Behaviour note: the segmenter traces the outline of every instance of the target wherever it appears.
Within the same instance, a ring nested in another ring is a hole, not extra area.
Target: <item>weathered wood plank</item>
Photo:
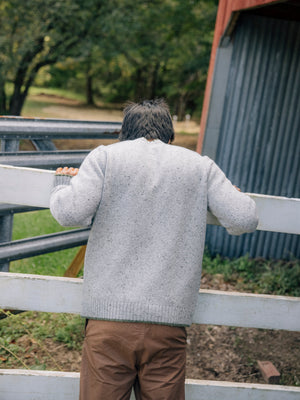
[[[300,199],[256,194],[252,193],[250,196],[256,203],[259,220],[258,230],[289,233],[294,234],[300,234]]]
[[[54,175],[54,171],[20,167],[14,167],[6,165],[0,165],[0,203],[7,203],[24,205],[38,207],[49,207],[50,194],[53,183]],[[255,194],[249,194],[255,201],[257,205],[259,220],[258,230],[300,234],[300,199],[290,199],[282,197],[270,196]],[[219,224],[215,217],[208,213],[208,218],[207,222],[210,224]]]
[[[82,279],[57,277],[26,274],[0,273],[0,308],[5,309],[12,309],[34,311],[39,311],[59,313],[69,313],[80,314],[81,310],[82,292]]]
[[[300,388],[296,387],[275,385],[253,384],[218,381],[210,381],[192,380],[186,379],[186,400],[213,400],[217,399],[228,400],[291,400],[298,400],[300,395]]]
[[[200,290],[196,310],[193,321],[195,323],[271,329],[280,329],[294,331],[300,331],[300,298],[284,296],[261,295],[244,293],[207,290]],[[0,308],[8,309],[40,311],[62,313],[69,313],[80,314],[81,310],[82,288],[82,279],[7,273],[0,273]]]
[[[300,331],[300,298],[298,297],[263,295],[247,293],[231,292],[208,290],[201,289],[199,295],[193,321],[199,324],[207,324],[258,328],[267,329],[279,329],[293,331]]]
[[[71,400],[78,399],[79,391],[79,373],[46,371],[16,370],[0,370],[0,400]],[[294,400],[299,399],[300,392],[300,388],[288,386],[254,384],[193,380],[186,379],[186,400],[202,400],[215,399],[230,400],[234,399],[245,400]],[[130,400],[135,400],[133,395]]]
[[[79,398],[79,373],[75,373],[69,372],[67,373],[51,371],[12,370],[0,370],[0,400],[74,400]]]
[[[0,185],[1,189],[0,196],[0,203],[7,203],[32,206],[37,207],[49,207],[49,200],[55,172],[53,171],[32,168],[16,167],[0,165]]]

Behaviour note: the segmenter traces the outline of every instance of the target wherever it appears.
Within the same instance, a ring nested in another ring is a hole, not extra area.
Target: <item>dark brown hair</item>
[[[124,110],[124,117],[121,131],[118,139],[122,141],[127,140],[133,140],[144,136],[147,139],[158,139],[166,143],[173,141],[175,135],[171,116],[167,103],[162,99],[157,99],[155,100],[145,100],[139,103],[127,103],[127,104]]]

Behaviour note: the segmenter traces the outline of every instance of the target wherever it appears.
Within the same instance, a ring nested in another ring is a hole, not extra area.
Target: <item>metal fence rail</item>
[[[23,206],[10,204],[0,203],[0,217],[3,216],[5,216],[17,213],[22,213],[40,210],[42,210],[46,208],[27,206]]]
[[[31,140],[56,139],[116,139],[121,127],[121,122],[84,121],[75,120],[41,119],[36,119],[16,117],[0,117],[0,139],[13,140],[27,139]]]
[[[87,244],[90,228],[83,228],[81,229],[77,229],[46,235],[39,236],[26,239],[17,240],[10,242],[0,244],[0,263],[3,263],[34,256],[79,246]]]
[[[7,153],[7,152],[1,154],[0,158],[1,164],[8,165],[18,166],[39,168],[44,169],[54,169],[58,166],[62,166],[79,167],[82,162],[89,152],[90,151],[84,150],[75,150],[73,151],[36,151],[34,152],[24,151]]]

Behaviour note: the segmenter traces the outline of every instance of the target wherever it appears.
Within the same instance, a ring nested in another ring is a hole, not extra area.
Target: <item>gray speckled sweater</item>
[[[92,151],[83,162],[76,177],[57,176],[50,200],[50,208],[53,215],[62,226],[86,226],[92,224],[85,260],[82,316],[90,318],[114,320],[139,321],[176,325],[191,325],[200,283],[206,224],[207,208],[213,213],[230,234],[238,235],[256,230],[257,222],[255,202],[244,194],[237,191],[212,160],[184,148],[166,144],[158,140],[150,142],[141,138],[131,141],[126,141],[107,146],[101,146]]]

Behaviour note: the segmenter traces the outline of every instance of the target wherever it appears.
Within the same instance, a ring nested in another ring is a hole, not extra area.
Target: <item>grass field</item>
[[[12,272],[36,274],[47,275],[62,276],[69,265],[75,256],[79,248],[73,248],[71,249],[63,250],[58,252],[50,253],[38,256],[12,262],[10,265],[10,271]],[[16,214],[14,217],[13,240],[16,240],[53,233],[65,230],[64,228],[60,226],[52,216],[49,210],[43,210],[20,214]]]

